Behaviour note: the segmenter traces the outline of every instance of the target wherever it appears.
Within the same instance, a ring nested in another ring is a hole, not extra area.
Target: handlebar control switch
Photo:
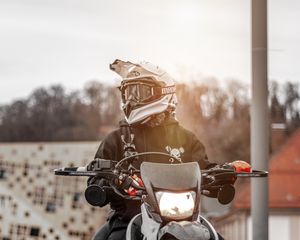
[[[96,158],[89,164],[87,168],[88,168],[89,171],[96,171],[109,170],[113,168],[116,165],[117,161],[108,160],[104,159]]]

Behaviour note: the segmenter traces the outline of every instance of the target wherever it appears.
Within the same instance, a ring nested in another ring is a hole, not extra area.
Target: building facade
[[[83,195],[86,185],[87,177],[75,177],[55,176],[53,170],[62,167],[83,166],[92,160],[99,144],[96,142],[76,142],[72,143],[0,143],[0,239],[6,240],[31,239],[53,239],[57,240],[70,239],[90,239],[94,233],[103,223],[108,210],[107,208],[102,209],[93,207],[87,203]]]

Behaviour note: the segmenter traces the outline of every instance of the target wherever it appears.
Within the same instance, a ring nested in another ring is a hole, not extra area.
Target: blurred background
[[[107,209],[96,209],[87,204],[82,194],[86,185],[84,177],[70,179],[54,176],[52,170],[57,167],[83,165],[92,160],[102,138],[116,127],[122,116],[120,108],[120,95],[116,87],[121,81],[108,67],[116,58],[132,62],[146,60],[163,67],[176,79],[178,100],[177,117],[184,126],[194,132],[206,147],[209,159],[215,162],[222,163],[240,159],[250,162],[251,30],[251,0],[246,0],[152,1],[40,0],[0,0],[0,239],[90,239],[95,230],[104,222]],[[270,239],[278,239],[278,229],[285,233],[286,239],[300,239],[300,190],[295,187],[300,181],[296,176],[300,173],[300,91],[299,87],[300,71],[300,28],[296,27],[300,19],[300,2],[295,0],[274,0],[268,2],[268,57],[270,125],[270,189],[269,194],[270,216]],[[249,196],[249,181],[239,183],[236,199],[230,206],[220,206],[216,201],[204,199],[203,213],[212,219],[220,232],[229,239],[250,239]]]

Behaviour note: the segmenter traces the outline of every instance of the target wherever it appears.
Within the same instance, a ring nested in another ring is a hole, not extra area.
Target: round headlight
[[[195,192],[192,191],[177,193],[160,191],[155,193],[158,201],[160,210],[161,216],[169,218],[176,220],[184,219],[192,216],[194,210],[195,204]]]

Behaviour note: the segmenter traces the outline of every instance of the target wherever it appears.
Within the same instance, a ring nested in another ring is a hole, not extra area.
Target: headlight
[[[195,204],[195,192],[192,191],[179,193],[166,192],[160,191],[162,192],[156,192],[156,197],[158,201],[159,206],[161,215],[164,217],[170,218],[176,220],[187,218],[192,216],[194,210]]]

